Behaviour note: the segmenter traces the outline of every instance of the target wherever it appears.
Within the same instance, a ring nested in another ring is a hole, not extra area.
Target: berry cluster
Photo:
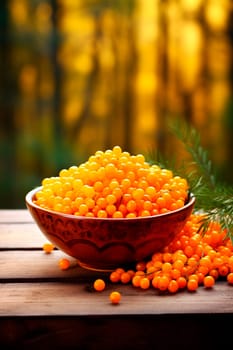
[[[130,284],[135,287],[145,290],[150,288],[154,288],[161,292],[175,293],[186,288],[190,292],[196,291],[200,285],[206,288],[212,288],[217,280],[221,279],[225,279],[229,285],[233,285],[233,243],[227,235],[226,230],[222,230],[219,223],[211,222],[205,235],[200,229],[201,215],[192,214],[179,234],[175,237],[173,241],[162,250],[153,254],[150,260],[137,262],[134,269],[129,270],[119,267],[110,273],[109,278],[109,282],[115,284]],[[95,291],[102,292],[106,287],[106,282],[101,278],[97,278],[93,283],[93,287]],[[121,293],[116,290],[109,294],[110,301],[114,304],[118,304],[121,299]],[[58,261],[60,270],[67,270],[70,266],[70,261],[66,257]],[[55,247],[50,243],[44,243],[43,247],[44,253],[51,253]]]
[[[151,260],[139,262],[135,265],[135,270],[126,270],[119,268],[114,271],[110,274],[110,281],[113,283],[132,283],[133,286],[145,289],[152,287],[162,292],[166,291],[173,293],[185,288],[190,291],[195,291],[198,287],[202,285],[207,288],[212,287],[217,279],[221,278],[225,278],[229,284],[233,284],[233,246],[230,238],[226,238],[226,232],[222,230],[218,223],[212,222],[204,235],[199,231],[201,216],[196,214],[192,214],[186,224],[184,228],[169,245],[164,248],[161,252],[157,252],[152,255]]]
[[[62,169],[57,177],[45,178],[42,182],[42,188],[37,192],[34,200],[36,204],[44,208],[59,212],[81,216],[107,218],[126,218],[156,215],[164,212],[175,210],[183,206],[188,197],[188,185],[186,180],[178,176],[174,176],[170,170],[160,168],[158,165],[150,165],[141,154],[135,155],[131,155],[127,152],[123,152],[119,146],[115,146],[112,150],[98,151],[93,155],[84,163],[78,166],[72,166],[67,169]]]

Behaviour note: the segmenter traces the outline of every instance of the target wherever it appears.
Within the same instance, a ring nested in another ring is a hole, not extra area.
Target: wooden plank
[[[0,223],[0,249],[10,249],[27,248],[25,249],[32,248],[42,248],[43,244],[48,241],[41,231],[35,223],[11,223],[13,224]]]
[[[31,215],[27,209],[10,210],[6,209],[4,210],[0,210],[0,223],[5,223],[24,222],[33,222],[32,216]]]
[[[20,280],[20,279],[33,281],[51,279],[49,280],[59,279],[63,280],[73,278],[76,282],[93,280],[93,277],[100,276],[107,276],[107,274],[84,269],[77,264],[77,260],[67,255],[59,250],[55,250],[50,254],[46,254],[42,251],[4,251],[0,252],[0,281],[8,282],[14,280]],[[58,263],[61,258],[68,258],[72,264],[68,270],[63,271],[59,268]]]
[[[151,289],[146,291],[141,290],[125,285],[120,285],[116,288],[122,293],[122,299],[120,304],[116,306],[111,304],[108,297],[111,290],[116,289],[115,285],[109,285],[104,292],[91,292],[87,289],[88,285],[76,283],[54,283],[12,283],[0,284],[1,292],[0,316],[76,316],[133,315],[164,315],[173,314],[177,315],[182,314],[233,314],[232,288],[226,287],[226,283],[220,282],[211,290],[207,290],[201,287],[195,293],[181,292],[174,295],[159,295],[156,291]]]

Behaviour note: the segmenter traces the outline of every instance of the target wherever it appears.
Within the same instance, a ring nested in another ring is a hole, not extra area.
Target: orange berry
[[[126,272],[123,272],[120,277],[121,282],[124,284],[126,284],[130,282],[131,281],[131,277],[130,273]]]
[[[112,216],[114,218],[123,218],[123,213],[120,211],[118,210],[114,212]]]
[[[227,276],[227,280],[230,285],[233,285],[233,272],[229,273]]]
[[[152,280],[152,282],[151,282],[153,287],[156,288],[158,288],[158,284],[160,277],[159,275],[155,275]]]
[[[215,280],[213,276],[207,275],[209,276],[205,276],[203,280],[203,283],[206,288],[210,288],[213,287],[214,283],[215,285]]]
[[[207,256],[203,256],[205,257],[201,258],[199,262],[200,266],[206,266],[209,270],[212,266],[212,263],[210,258]]]
[[[134,190],[132,194],[132,197],[135,199],[133,200],[138,200],[143,198],[144,194],[144,190],[142,188],[138,188]]]
[[[142,277],[140,281],[140,287],[143,289],[148,289],[150,286],[150,279],[146,277]]]
[[[136,270],[139,271],[145,271],[146,269],[146,263],[143,261],[139,261],[141,262],[137,262],[136,266]]]
[[[218,272],[219,270],[219,275],[222,276],[227,276],[229,272],[229,269],[227,265],[221,265],[220,267],[219,265]]]
[[[116,198],[113,194],[109,194],[106,196],[106,200],[108,204],[114,204],[116,202]]]
[[[198,266],[198,272],[204,273],[202,274],[205,275],[209,273],[209,268],[207,266],[201,265],[203,266]]]
[[[136,208],[137,208],[137,204],[136,204],[135,200],[131,200],[133,199],[129,200],[127,204],[126,205],[127,210],[130,212],[135,212]]]
[[[168,287],[170,280],[166,275],[163,275],[163,277],[162,275],[158,281],[158,289],[162,290],[160,291],[165,291]]]
[[[106,211],[104,210],[99,210],[97,213],[97,217],[102,218],[107,218],[107,216],[108,216]]]
[[[50,254],[54,249],[54,245],[51,243],[45,243],[43,246],[43,250],[46,254]]]
[[[121,277],[121,276],[118,272],[114,271],[110,274],[109,278],[112,283],[116,283],[120,281]]]
[[[136,213],[130,212],[132,213],[128,213],[126,216],[126,218],[135,218],[136,217]]]
[[[181,276],[179,278],[178,276],[177,282],[180,289],[185,288],[187,284],[187,281],[185,277]]]
[[[181,271],[177,269],[172,269],[170,273],[171,274],[171,278],[175,279],[176,281],[181,275]]]
[[[96,279],[94,282],[93,286],[95,290],[99,292],[104,290],[105,288],[105,283],[103,279]]]
[[[186,256],[190,258],[193,254],[194,252],[193,247],[189,245],[188,245],[184,248],[184,252]]]
[[[209,271],[209,275],[213,277],[214,277],[215,280],[217,280],[219,276],[219,273],[217,269],[212,269]]]
[[[167,252],[163,254],[163,261],[166,262],[171,262],[172,260],[172,254],[168,252]]]
[[[135,274],[132,279],[132,285],[135,287],[140,287],[140,282],[142,278],[142,276],[141,275],[137,275]]]
[[[168,291],[172,293],[174,293],[178,291],[179,287],[179,285],[177,281],[173,279],[169,282],[168,287]]]
[[[110,293],[109,298],[112,304],[119,304],[119,303],[121,299],[121,293],[117,291],[114,291]]]
[[[187,287],[188,291],[196,291],[198,287],[198,280],[194,278],[192,278],[188,280],[187,283]]]
[[[115,272],[116,272],[120,275],[126,271],[122,268],[120,267],[116,269]]]
[[[175,260],[173,264],[173,268],[180,270],[182,270],[183,266],[184,268],[184,262],[180,259],[176,259],[178,260]]]
[[[127,273],[130,274],[131,278],[135,275],[135,271],[130,269],[131,270],[127,270]]]
[[[198,282],[199,285],[202,284],[205,276],[203,273],[199,272],[197,272]]]
[[[165,273],[169,273],[172,269],[172,264],[168,262],[166,262],[162,264],[162,271]]]
[[[60,258],[58,265],[59,263],[59,268],[62,270],[67,270],[70,266],[70,261],[68,259],[64,258],[62,258],[61,260]]]

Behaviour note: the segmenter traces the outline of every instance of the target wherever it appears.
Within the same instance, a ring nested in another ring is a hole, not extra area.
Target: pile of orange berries
[[[115,146],[112,150],[98,151],[93,155],[84,163],[78,166],[72,166],[67,169],[63,169],[59,172],[59,176],[43,179],[42,183],[42,187],[36,194],[35,203],[41,207],[59,212],[81,216],[107,218],[114,218],[148,216],[159,214],[178,209],[183,206],[188,196],[188,185],[186,180],[178,176],[174,176],[170,170],[161,168],[157,165],[151,165],[147,162],[142,154],[132,155],[128,152],[123,152],[119,146]]]
[[[194,291],[201,285],[207,288],[212,288],[218,278],[225,278],[229,284],[233,285],[233,245],[231,240],[226,235],[226,231],[221,229],[220,225],[213,221],[209,226],[207,231],[204,235],[200,230],[200,224],[201,216],[196,214],[192,214],[181,231],[172,242],[161,251],[154,254],[149,261],[138,262],[135,267],[135,270],[125,270],[122,268],[118,268],[110,274],[110,281],[113,283],[131,283],[134,287],[138,287],[142,289],[154,288],[162,292],[166,291],[173,293],[185,288],[190,291]]]
[[[120,267],[111,272],[109,276],[109,282],[115,284],[130,284],[134,287],[140,288],[144,290],[153,288],[161,292],[175,293],[186,288],[189,291],[196,291],[200,285],[206,288],[212,288],[218,279],[225,279],[229,285],[233,285],[233,243],[227,235],[226,230],[222,230],[220,224],[212,221],[204,234],[200,228],[202,216],[193,213],[189,218],[184,227],[171,243],[162,250],[153,254],[150,260],[137,262],[134,269],[128,270]],[[98,277],[93,284],[94,290],[101,292],[105,290],[107,282]],[[121,293],[115,289],[109,296],[110,301],[114,304],[118,304],[121,299]],[[59,269],[64,270],[69,269],[70,265],[69,259],[65,258],[59,260]],[[50,243],[46,243],[43,247],[44,253],[51,253],[55,247]]]

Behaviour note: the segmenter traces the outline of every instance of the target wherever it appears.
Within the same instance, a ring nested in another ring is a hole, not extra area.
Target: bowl
[[[171,242],[176,235],[181,231],[192,212],[195,201],[195,196],[190,194],[186,203],[182,208],[162,214],[147,217],[127,218],[104,218],[77,216],[47,210],[35,204],[33,200],[35,193],[42,188],[39,187],[27,193],[25,198],[27,207],[33,218],[45,237],[59,249],[72,257],[76,258],[81,266],[88,269],[103,271],[110,271],[120,266],[125,266],[141,260],[145,259],[161,249]]]

